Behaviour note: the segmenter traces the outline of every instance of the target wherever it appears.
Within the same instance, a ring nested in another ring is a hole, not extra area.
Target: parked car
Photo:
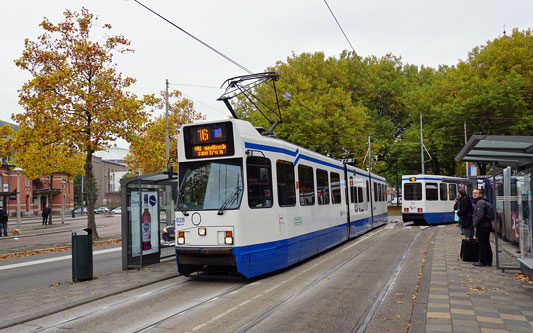
[[[173,245],[175,242],[175,229],[174,225],[170,225],[163,228],[162,238],[163,242],[167,243],[169,245]]]
[[[121,207],[117,207],[110,212],[113,214],[121,214]]]
[[[78,208],[74,210],[74,213],[80,215],[81,215],[81,208]],[[84,208],[83,210],[83,214],[85,214],[86,216],[87,212],[87,208]]]
[[[402,203],[402,199],[401,197],[397,198],[395,197],[389,202],[393,205],[397,205],[399,201],[400,205]]]
[[[94,210],[95,214],[101,214],[109,212],[109,208],[105,207],[99,207]]]

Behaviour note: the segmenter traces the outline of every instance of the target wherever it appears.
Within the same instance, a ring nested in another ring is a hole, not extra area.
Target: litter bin
[[[76,214],[75,216],[75,210],[72,210],[71,215],[72,213],[72,218],[75,218]]]
[[[72,230],[72,280],[75,282],[84,281],[93,279],[93,262],[92,239],[92,229],[90,228]],[[87,235],[78,233],[82,231],[86,231]]]

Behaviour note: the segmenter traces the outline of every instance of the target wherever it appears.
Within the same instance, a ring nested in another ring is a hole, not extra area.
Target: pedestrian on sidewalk
[[[464,189],[460,189],[458,192],[460,197],[459,196],[457,215],[460,217],[459,224],[463,233],[467,239],[472,239],[474,235],[474,231],[472,219],[473,211],[471,202],[469,197]]]
[[[4,236],[8,237],[7,228],[8,217],[5,211],[1,208],[0,209],[0,236],[2,236],[2,231],[4,235]]]
[[[50,208],[47,207],[49,206],[45,206],[42,213],[42,225],[46,225],[48,222],[48,217],[50,213]]]
[[[473,194],[474,200],[476,204],[473,214],[473,224],[476,237],[477,235],[479,246],[479,262],[472,264],[476,266],[492,266],[493,255],[490,243],[490,233],[492,229],[491,221],[486,216],[486,208],[488,204],[488,200],[483,195],[483,189],[474,189]]]

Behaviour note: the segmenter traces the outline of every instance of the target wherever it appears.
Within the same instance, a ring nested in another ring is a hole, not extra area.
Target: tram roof
[[[518,169],[529,165],[533,165],[533,136],[502,136],[480,135],[473,135],[455,158],[456,161],[464,161],[473,162],[490,163],[498,167],[505,167],[510,166]]]

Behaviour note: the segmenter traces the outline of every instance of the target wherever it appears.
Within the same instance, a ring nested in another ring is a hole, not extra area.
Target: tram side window
[[[358,186],[357,188],[358,196],[358,202],[360,203],[364,202],[363,193],[363,188]]]
[[[457,189],[456,184],[449,184],[449,200],[454,200],[457,196]]]
[[[374,198],[374,202],[377,202],[378,200],[378,184],[374,182],[373,185]]]
[[[438,188],[437,183],[427,183],[425,184],[426,192],[426,200],[430,201],[438,200]]]
[[[272,193],[271,163],[269,159],[259,156],[251,156],[247,158],[248,193],[248,203],[251,208],[265,208],[272,207],[273,200]]]
[[[337,173],[331,172],[330,174],[331,186],[332,200],[332,204],[340,204],[341,202],[341,198],[340,179],[340,175]]]
[[[370,201],[369,186],[369,182],[367,179],[366,184],[366,202],[369,202]]]
[[[296,197],[294,169],[293,163],[286,161],[278,160],[276,164],[277,179],[278,201],[280,207],[295,206],[296,202]]]
[[[440,190],[440,199],[441,201],[448,200],[447,193],[447,184],[445,183],[441,183],[439,184]]]
[[[420,183],[405,183],[404,186],[404,200],[422,200],[422,184]]]
[[[300,205],[303,206],[314,205],[315,203],[314,180],[312,167],[307,166],[303,165],[299,165],[298,168],[299,187],[299,191]]]
[[[317,192],[318,204],[320,205],[324,205],[329,204],[330,201],[329,196],[329,191],[328,172],[324,170],[320,169],[317,169],[316,173],[317,181]]]

